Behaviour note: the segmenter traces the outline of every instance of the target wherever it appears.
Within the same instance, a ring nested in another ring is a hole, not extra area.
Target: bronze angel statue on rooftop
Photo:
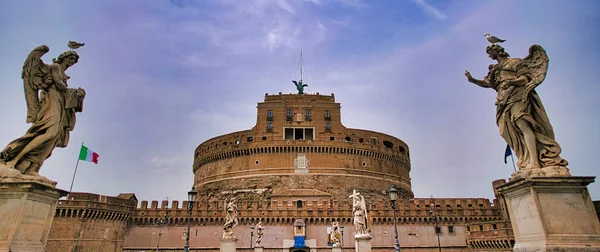
[[[497,108],[496,120],[500,134],[517,156],[519,171],[512,175],[525,177],[532,176],[570,176],[567,166],[568,162],[560,157],[561,149],[555,138],[554,132],[540,98],[535,90],[544,80],[547,74],[549,59],[545,51],[540,45],[534,44],[529,49],[529,55],[522,59],[518,58],[511,58],[502,46],[493,43],[485,49],[491,60],[495,60],[499,63],[490,65],[488,75],[482,80],[474,79],[469,72],[465,72],[468,81],[481,87],[494,89],[497,93],[495,104]]]
[[[81,88],[70,88],[67,83],[69,76],[64,72],[78,62],[79,56],[75,51],[71,50],[62,53],[48,65],[43,62],[41,57],[49,51],[49,47],[41,44],[30,52],[23,65],[22,76],[27,107],[27,115],[26,122],[31,124],[25,135],[9,143],[0,153],[0,166],[18,170],[21,174],[38,176],[39,170],[45,160],[50,157],[55,147],[67,147],[70,132],[74,129],[76,118],[75,113],[82,112],[85,90]]]

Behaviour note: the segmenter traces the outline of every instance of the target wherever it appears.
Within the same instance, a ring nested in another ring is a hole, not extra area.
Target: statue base
[[[335,246],[333,247],[332,248],[332,252],[342,252],[341,246],[336,246],[338,247]]]
[[[524,252],[529,251],[600,251],[600,224],[594,206],[586,186],[594,181],[595,177],[531,177],[516,179],[495,188],[497,191],[503,194],[505,198],[516,242],[512,251]]]
[[[261,246],[257,247],[254,247],[254,252],[263,252],[263,247]]]
[[[22,176],[11,177],[5,176],[8,174],[4,167],[0,167],[0,217],[0,252],[37,251],[41,252],[45,251],[45,247],[50,229],[55,213],[58,200],[61,196],[66,196],[67,192],[63,190],[57,189],[43,177],[44,182],[36,181],[28,181],[24,179],[25,175],[21,175],[18,171],[14,170]]]
[[[221,238],[220,241],[220,251],[223,252],[235,252],[236,250],[236,244],[237,238]]]
[[[571,175],[568,168],[563,166],[548,166],[548,167],[529,169],[520,169],[512,174],[510,180],[514,180],[524,178],[524,179],[528,178],[537,177],[570,177]]]
[[[360,236],[355,236],[355,251],[358,252],[371,252],[371,242],[372,238],[369,236],[364,235]]]

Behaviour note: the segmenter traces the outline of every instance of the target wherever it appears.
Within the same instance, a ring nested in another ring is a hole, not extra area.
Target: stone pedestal
[[[37,181],[20,181],[16,179],[12,179],[0,178],[0,252],[37,251],[43,252],[48,238],[48,236],[55,212],[58,199],[62,196],[66,196],[68,192],[54,188],[54,184],[41,183]]]
[[[586,186],[594,181],[595,177],[532,177],[517,179],[496,188],[498,192],[504,194],[516,241],[513,251],[600,251],[600,224]]]
[[[220,251],[223,252],[236,252],[236,244],[237,238],[221,238],[220,241]]]
[[[332,247],[332,252],[341,252],[342,250],[340,246],[336,247],[334,247],[336,246]]]
[[[355,248],[356,252],[371,252],[371,237],[367,237],[363,236],[361,237],[355,237]]]
[[[263,247],[254,247],[254,252],[263,252]]]

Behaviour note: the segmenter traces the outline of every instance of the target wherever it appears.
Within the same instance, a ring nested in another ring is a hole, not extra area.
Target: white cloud
[[[425,0],[411,0],[429,14],[435,17],[436,19],[441,20],[446,20],[447,18],[448,17],[439,10],[433,6],[425,2]]]

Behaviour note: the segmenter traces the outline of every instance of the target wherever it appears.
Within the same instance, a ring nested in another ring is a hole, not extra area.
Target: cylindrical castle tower
[[[341,123],[340,104],[335,102],[335,95],[305,94],[282,94],[276,95],[265,94],[265,101],[258,104],[257,124],[251,129],[215,137],[204,142],[196,148],[193,169],[195,177],[194,184],[201,197],[216,198],[232,194],[253,198],[267,198],[273,195],[281,194],[311,197],[329,196],[334,199],[346,199],[354,189],[373,199],[387,197],[386,192],[392,184],[396,185],[402,198],[413,198],[410,179],[410,162],[408,146],[400,139],[381,133],[366,130],[345,128]]]

